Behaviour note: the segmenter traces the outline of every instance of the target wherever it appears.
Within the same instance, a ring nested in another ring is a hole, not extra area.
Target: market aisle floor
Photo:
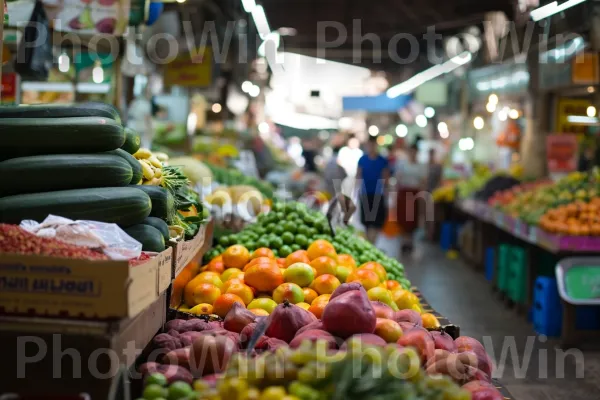
[[[563,357],[557,343],[537,336],[524,316],[506,308],[493,291],[481,272],[476,271],[459,260],[449,260],[437,246],[421,245],[413,258],[400,258],[413,285],[418,286],[433,308],[459,326],[463,335],[472,336],[482,341],[488,353],[497,364],[497,377],[508,389],[516,400],[580,400],[600,398],[600,351],[585,351],[577,356],[569,352]],[[397,252],[398,242],[390,239],[378,242],[378,246],[391,255]],[[506,356],[502,357],[503,347]]]

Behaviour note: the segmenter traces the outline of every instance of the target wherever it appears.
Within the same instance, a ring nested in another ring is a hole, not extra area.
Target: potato
[[[154,346],[158,349],[175,350],[183,347],[182,343],[179,337],[175,337],[167,333],[157,334],[153,339]]]
[[[163,364],[176,365],[182,366],[189,369],[190,367],[191,347],[185,347],[171,351],[164,355],[162,362]]]
[[[181,381],[192,384],[193,380],[193,376],[188,370],[183,367],[175,365],[167,365],[150,362],[144,364],[140,366],[140,371],[145,377],[152,374],[157,373],[161,373],[166,377],[169,384],[174,382]]]

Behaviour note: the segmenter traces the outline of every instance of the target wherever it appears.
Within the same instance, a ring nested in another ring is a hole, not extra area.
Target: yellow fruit
[[[392,296],[391,292],[386,289],[379,286],[368,290],[367,295],[368,293],[369,300],[373,301],[377,301],[381,302],[385,304],[389,304],[393,303]]]
[[[231,268],[226,270],[221,274],[221,281],[224,282],[234,278],[239,278],[244,274],[242,270],[235,268]]]
[[[277,307],[277,303],[273,300],[269,298],[258,298],[249,303],[247,307],[249,309],[262,309],[268,312],[269,314],[273,312],[273,310]]]
[[[264,389],[259,398],[259,400],[280,400],[287,395],[285,388],[281,386],[274,386]]]
[[[208,315],[213,313],[213,308],[212,304],[203,303],[195,306],[189,311],[191,314],[198,315]]]
[[[439,321],[436,316],[430,313],[425,313],[421,315],[421,316],[423,323],[423,327],[427,329],[435,329],[440,327],[441,325]]]
[[[309,307],[310,309],[310,304],[309,304],[305,302],[299,302],[301,303],[297,303],[296,306],[298,306],[308,311]]]
[[[400,310],[409,309],[413,309],[413,306],[419,305],[419,301],[418,297],[411,292],[403,289],[396,289],[392,294],[392,298]]]

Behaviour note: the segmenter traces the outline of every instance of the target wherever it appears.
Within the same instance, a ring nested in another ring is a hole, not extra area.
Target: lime
[[[187,383],[182,381],[178,381],[171,384],[168,389],[168,400],[178,400],[186,397],[193,392],[192,387]]]
[[[258,226],[255,231],[259,236],[266,234],[267,232],[266,228],[261,226]]]
[[[279,249],[283,246],[283,240],[279,237],[275,237],[269,241],[270,246],[269,246],[272,250]]]
[[[309,215],[305,219],[304,217],[304,222],[305,222],[307,226],[311,227],[315,225],[316,219]]]
[[[256,243],[257,248],[262,248],[264,247],[268,248],[269,246],[269,240],[265,237],[261,237]]]
[[[295,238],[295,243],[301,247],[303,247],[303,248],[308,246],[309,242],[308,238],[303,234],[297,234]]]
[[[276,228],[276,224],[274,223],[269,223],[266,228],[268,233],[274,232],[275,228]]]
[[[159,373],[155,373],[146,377],[145,382],[144,382],[146,386],[153,384],[159,385],[164,387],[168,384],[168,380],[167,379],[163,374]]]
[[[218,243],[223,246],[226,247],[230,246],[229,236],[222,236],[221,238],[220,236]]]
[[[292,248],[288,245],[283,245],[279,250],[279,254],[281,257],[285,257],[289,256],[292,252]]]
[[[290,245],[294,243],[294,235],[290,232],[284,232],[281,237],[284,244]]]
[[[303,224],[300,224],[297,229],[297,233],[300,235],[308,236],[310,233],[310,228],[307,226]]]
[[[279,251],[276,249],[272,249],[272,251],[275,257],[278,258],[279,258]]]
[[[309,228],[309,232],[308,237],[311,238],[312,238],[317,235],[317,230],[314,228]]]
[[[286,219],[289,221],[294,221],[299,218],[299,217],[298,213],[294,212],[292,212],[287,214]]]
[[[257,245],[257,243],[253,240],[246,242],[244,245],[247,249],[252,251],[258,248]]]
[[[303,246],[299,245],[296,243],[290,246],[292,250],[292,252],[293,252],[303,249]]]
[[[275,202],[272,207],[274,211],[283,211],[285,208],[284,204],[280,202]]]
[[[167,395],[167,389],[163,388],[161,385],[155,384],[151,384],[147,386],[146,386],[143,392],[143,398],[147,400],[152,400],[156,399],[165,398]]]
[[[280,235],[282,235],[285,231],[284,225],[282,224],[280,224],[275,227],[274,233],[279,236]]]
[[[288,232],[293,233],[291,234],[296,233],[297,227],[295,223],[296,222],[288,221],[283,224],[283,226],[285,231]]]
[[[275,214],[276,218],[275,222],[274,220],[273,222],[277,223],[277,221],[281,221],[285,219],[285,213],[283,212],[279,212]]]

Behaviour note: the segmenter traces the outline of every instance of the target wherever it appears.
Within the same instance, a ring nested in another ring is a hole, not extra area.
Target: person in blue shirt
[[[387,186],[390,175],[389,163],[388,160],[379,154],[376,137],[369,137],[366,147],[366,153],[359,159],[357,173],[357,181],[359,188],[359,199],[361,222],[365,226],[367,238],[371,243],[375,243],[376,239],[386,220],[387,214],[386,196]]]

